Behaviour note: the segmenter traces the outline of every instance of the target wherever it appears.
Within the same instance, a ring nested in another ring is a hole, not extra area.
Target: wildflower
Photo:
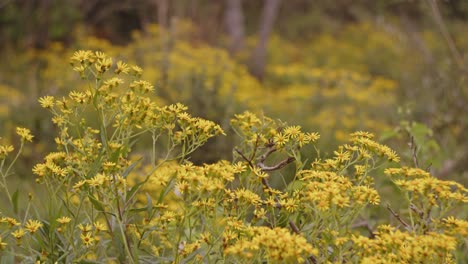
[[[374,138],[374,135],[371,133],[363,131],[357,131],[355,132],[350,134],[351,138],[365,138],[370,139]]]
[[[312,142],[317,141],[320,137],[321,136],[317,133],[307,133],[306,136],[307,136],[307,140],[310,142]]]
[[[274,140],[275,144],[279,147],[283,147],[288,141],[288,140],[287,136],[281,133],[278,133],[274,138]]]
[[[22,141],[28,141],[32,142],[33,135],[31,135],[31,133],[29,129],[25,128],[17,127],[16,129],[16,133],[20,136]]]
[[[80,236],[81,239],[84,245],[87,247],[91,246],[95,242],[95,238],[93,238],[91,233],[87,232],[89,233],[82,233]]]
[[[251,258],[255,254],[262,254],[264,259],[269,260],[286,263],[301,263],[305,261],[304,257],[306,256],[318,254],[318,251],[311,246],[304,237],[296,234],[291,234],[286,228],[277,228],[271,229],[267,227],[252,227],[253,235],[248,239],[245,238],[237,240],[234,244],[225,249],[225,253],[229,255],[235,255],[242,258],[247,259]]]
[[[463,237],[468,235],[468,221],[464,220],[458,219],[452,216],[449,217],[444,219],[443,218],[442,223],[449,229],[447,233],[459,235]]]
[[[20,224],[16,219],[9,217],[5,217],[1,219],[0,218],[0,222],[8,223],[8,224],[10,227],[11,228],[15,226],[19,226]]]
[[[0,239],[0,250],[6,249],[5,248],[7,245],[7,243],[3,242],[1,236]]]
[[[175,190],[176,194],[184,194],[188,189],[189,191],[190,185],[188,182],[185,181],[181,181],[176,183]]]
[[[23,228],[20,228],[11,233],[11,235],[17,239],[17,241],[18,243],[20,239],[21,241],[21,239],[26,233]]]
[[[104,171],[108,171],[106,172],[112,171],[116,168],[117,164],[114,162],[106,161],[108,162],[104,162],[102,166],[103,166]]]
[[[85,180],[81,180],[74,184],[73,189],[79,189],[88,182]]]
[[[105,59],[107,57],[105,53],[100,51],[96,51],[95,53],[95,57],[98,59]]]
[[[14,150],[14,147],[10,145],[6,145],[6,146],[1,145],[0,148],[0,159],[4,159],[8,154]]]
[[[142,74],[143,70],[139,67],[135,65],[136,66],[132,66],[131,68],[132,74],[136,76],[136,77],[140,77]]]
[[[50,96],[45,96],[43,97],[42,97],[38,100],[41,106],[42,107],[48,109],[52,108],[55,104],[55,100],[54,97]]]
[[[108,177],[103,174],[98,173],[96,176],[86,181],[87,182],[89,186],[94,187],[100,187],[104,185],[104,184],[108,179]]]
[[[299,126],[288,126],[283,132],[286,137],[291,138],[297,138],[300,133],[301,135],[301,127]]]
[[[137,81],[133,81],[135,82],[131,83],[129,87],[133,90],[137,89],[138,87],[138,91],[140,91],[144,93],[146,93],[154,91],[154,88],[152,84],[146,81],[139,80]]]
[[[58,224],[59,223],[62,224],[66,224],[70,222],[71,220],[71,218],[66,216],[64,216],[57,219]]]
[[[38,231],[37,230],[43,226],[43,224],[37,220],[31,220],[31,219],[26,223],[25,228],[27,230],[32,234],[33,234]]]
[[[73,70],[79,73],[82,78],[84,78],[85,77],[84,72],[86,69],[84,65],[79,65],[81,66],[77,66],[73,68]]]
[[[335,159],[339,162],[343,163],[349,160],[350,160],[351,154],[347,151],[343,151],[342,149],[338,152],[339,151],[334,151],[334,153],[336,157]]]
[[[118,61],[117,64],[117,68],[115,69],[115,73],[118,74],[122,73],[127,74],[128,74],[128,73],[130,69],[130,67],[125,63],[121,61]]]
[[[279,204],[284,208],[290,213],[292,213],[296,211],[298,206],[296,201],[294,199],[290,198],[286,199],[281,199],[279,200]]]
[[[270,176],[265,172],[260,169],[262,168],[255,167],[252,171],[257,177],[261,179],[266,178],[267,178]]]
[[[71,58],[71,62],[72,64],[75,62],[84,63],[94,59],[94,57],[91,51],[87,50],[78,50],[80,51],[76,51]]]
[[[254,216],[259,219],[265,218],[266,217],[266,213],[267,213],[265,209],[263,208],[259,208],[261,209],[255,209],[254,212]]]
[[[69,96],[72,100],[76,102],[76,103],[83,104],[87,102],[87,95],[84,93],[75,91],[71,91],[69,94]]]
[[[84,224],[79,224],[78,227],[82,232],[84,234],[88,233],[92,231],[92,226],[90,224],[82,225]]]
[[[107,229],[105,225],[99,222],[95,222],[94,225],[96,232],[106,231]]]

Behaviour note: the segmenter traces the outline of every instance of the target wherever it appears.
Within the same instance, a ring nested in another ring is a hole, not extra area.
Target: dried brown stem
[[[407,228],[410,226],[401,218],[399,214],[398,214],[394,211],[392,209],[389,204],[387,204],[387,208],[391,213],[401,224]]]
[[[288,157],[287,159],[283,160],[277,164],[273,166],[266,166],[266,165],[262,163],[258,163],[257,166],[262,169],[262,171],[266,172],[278,170],[284,167],[295,160],[293,157]]]
[[[241,151],[236,148],[234,148],[234,151],[238,153],[249,165],[252,168],[254,168],[254,166],[251,161],[251,160],[248,159]]]
[[[282,168],[296,159],[290,157],[273,166],[267,166],[263,163],[268,157],[268,156],[278,150],[274,147],[270,147],[267,152],[266,152],[259,158],[259,162],[257,165],[262,171],[267,172],[277,170]],[[297,234],[301,234],[300,230],[296,224],[290,219],[288,219],[289,226],[293,232]],[[271,186],[266,178],[262,178],[261,181],[264,188],[269,190],[272,189]],[[234,150],[245,160],[249,163],[249,164],[253,169],[253,165],[250,160],[248,160],[242,152],[237,149]],[[279,199],[275,194],[274,199],[276,203],[275,208],[281,209],[282,207],[279,201]],[[310,262],[315,264],[317,261],[314,256],[310,256],[309,259]]]

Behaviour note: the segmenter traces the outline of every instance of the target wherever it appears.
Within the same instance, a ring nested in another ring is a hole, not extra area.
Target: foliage
[[[240,138],[233,162],[222,160],[211,164],[195,165],[189,161],[191,153],[213,137],[224,134],[223,128],[211,121],[191,116],[183,104],[177,103],[166,105],[152,95],[155,88],[150,82],[140,79],[144,72],[140,67],[113,59],[101,52],[79,50],[71,58],[72,67],[87,84],[77,86],[64,97],[46,95],[39,98],[39,104],[52,113],[52,122],[58,131],[55,140],[56,150],[49,153],[33,169],[36,179],[48,192],[47,200],[35,204],[34,196],[30,195],[25,209],[20,208],[18,192],[10,193],[8,183],[12,173],[11,168],[23,150],[23,146],[35,138],[27,128],[16,128],[21,145],[14,155],[14,146],[7,144],[0,146],[0,161],[1,185],[11,206],[3,208],[0,220],[0,255],[3,260],[13,262],[118,262],[124,263],[147,262],[194,263],[217,262],[325,263],[329,262],[370,263],[455,263],[456,250],[466,246],[468,222],[454,217],[452,210],[457,205],[466,203],[468,190],[456,182],[440,180],[423,170],[401,166],[398,154],[388,147],[375,141],[373,134],[360,131],[350,134],[345,144],[339,146],[331,157],[319,157],[309,165],[301,150],[319,140],[319,134],[306,132],[299,126],[289,126],[279,121],[249,112],[235,115],[231,120],[233,130]],[[356,227],[357,220],[370,207],[379,207],[381,200],[374,178],[387,177],[400,189],[404,201],[398,209],[388,208],[390,217],[397,220],[395,225],[379,225],[375,231],[369,222],[364,222],[369,232],[360,232]],[[294,178],[284,189],[275,189],[269,183],[285,166],[295,166]],[[135,148],[139,141],[150,141],[149,148]]]

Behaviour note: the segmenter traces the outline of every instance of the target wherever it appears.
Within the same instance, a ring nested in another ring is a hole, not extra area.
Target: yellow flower
[[[25,128],[17,127],[16,129],[16,133],[20,136],[22,141],[24,141],[24,140],[32,142],[33,135],[31,135],[31,133],[29,129]]]
[[[92,226],[90,224],[82,225],[84,224],[79,224],[78,227],[82,232],[84,234],[88,233],[92,231]]]
[[[81,234],[80,237],[83,243],[86,247],[93,245],[93,244],[95,241],[95,240],[92,236],[92,234],[88,232],[89,233],[83,234]]]
[[[86,180],[82,180],[74,184],[73,189],[80,189],[83,185],[87,183],[87,182]]]
[[[23,228],[20,228],[11,233],[11,235],[17,239],[18,240],[20,240],[26,233]]]
[[[64,216],[59,218],[58,217],[57,222],[59,222],[61,224],[66,224],[70,222],[71,220],[71,218],[69,217]]]
[[[69,96],[72,100],[76,102],[76,103],[83,104],[87,102],[87,95],[84,93],[75,91],[71,91],[69,94]]]
[[[253,168],[252,172],[258,177],[262,179],[264,178],[268,178],[270,176],[265,172],[260,169],[261,168],[256,167],[254,168]]]
[[[96,176],[86,181],[87,182],[89,186],[94,187],[101,187],[108,179],[108,177],[103,174],[98,173]]]
[[[125,63],[121,61],[118,61],[117,63],[117,67],[115,71],[116,74],[125,73],[123,74],[128,74],[128,73],[130,69],[130,67]]]
[[[71,62],[72,64],[75,62],[83,63],[94,59],[93,53],[91,51],[87,50],[78,50],[80,51],[76,51],[71,58]]]
[[[0,146],[0,159],[1,159],[5,158],[8,154],[14,150],[14,147],[10,145],[5,145],[7,146]]]
[[[6,249],[5,248],[7,245],[7,243],[3,242],[1,236],[0,239],[0,250]]]
[[[9,217],[2,217],[4,218],[0,219],[0,222],[8,223],[10,227],[11,228],[15,226],[19,226],[20,224],[16,219]]]
[[[48,109],[52,108],[55,104],[55,98],[52,96],[46,96],[42,97],[38,100],[41,106],[42,107]]]
[[[25,228],[27,230],[32,234],[33,234],[38,231],[37,230],[43,226],[43,224],[37,220],[31,220],[31,219],[26,223]]]
[[[363,131],[357,131],[349,135],[353,138],[365,138],[370,139],[374,138],[374,135],[371,133]]]
[[[286,128],[285,128],[284,132],[283,132],[286,137],[291,138],[296,138],[301,132],[301,127],[299,126],[290,126]]]
[[[95,222],[94,225],[96,232],[106,231],[107,229],[105,225],[99,222]]]
[[[275,144],[279,147],[283,147],[288,141],[288,140],[287,136],[281,133],[278,133],[274,138],[274,140]]]
[[[141,67],[140,69],[140,67],[135,65],[136,66],[132,66],[131,68],[133,76],[134,75],[138,77],[141,76],[143,71]]]

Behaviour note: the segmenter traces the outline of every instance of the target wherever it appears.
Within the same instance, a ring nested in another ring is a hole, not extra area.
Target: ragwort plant
[[[102,52],[77,51],[71,59],[72,66],[89,85],[85,88],[70,91],[68,97],[58,98],[46,95],[38,100],[41,106],[51,111],[57,130],[57,151],[46,155],[43,162],[33,167],[37,183],[46,187],[48,196],[41,201],[46,213],[29,212],[33,201],[31,195],[26,210],[18,211],[18,192],[11,194],[7,184],[7,178],[25,143],[34,138],[26,128],[16,129],[21,141],[19,151],[13,156],[14,146],[0,145],[1,186],[13,210],[0,217],[0,257],[9,262],[40,263],[101,262],[118,263],[160,262],[167,263],[455,263],[455,250],[467,243],[468,223],[449,214],[456,204],[467,203],[467,189],[457,183],[437,179],[421,169],[398,166],[400,158],[392,149],[375,141],[372,134],[360,131],[351,134],[348,143],[338,147],[331,158],[318,158],[309,165],[301,155],[301,149],[319,140],[319,134],[305,132],[298,126],[289,126],[273,119],[248,112],[236,115],[230,122],[242,141],[234,150],[234,160],[201,165],[190,163],[190,154],[213,137],[224,133],[221,127],[210,121],[191,116],[183,104],[161,106],[147,97],[154,91],[153,85],[140,79],[142,69],[120,61],[116,63]],[[383,175],[382,170],[389,162],[395,166],[384,171],[400,190],[409,207],[401,213],[388,206],[389,216],[397,220],[398,225],[379,225],[375,230],[368,224],[369,233],[358,232],[356,222],[368,206],[378,206],[381,202],[372,177]],[[294,178],[281,189],[272,187],[269,180],[290,163],[295,167]],[[153,143],[146,152],[137,152],[136,144],[146,137]]]

